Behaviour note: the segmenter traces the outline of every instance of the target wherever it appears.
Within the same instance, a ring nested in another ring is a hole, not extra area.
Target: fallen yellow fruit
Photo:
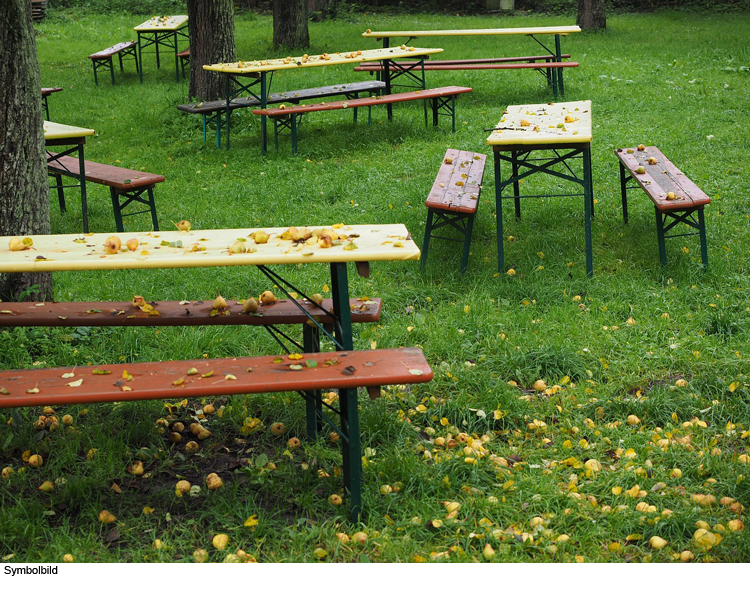
[[[649,540],[649,545],[653,548],[658,550],[663,548],[667,546],[668,542],[662,538],[658,536],[652,536]]]
[[[225,550],[229,542],[229,537],[225,534],[218,534],[213,537],[212,542],[213,547],[221,551]]]

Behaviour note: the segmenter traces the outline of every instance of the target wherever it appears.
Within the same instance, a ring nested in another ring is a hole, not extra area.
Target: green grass
[[[72,415],[72,428],[34,430],[39,411],[0,412],[0,455],[14,473],[0,483],[0,555],[13,562],[58,561],[69,552],[79,561],[190,561],[195,548],[207,548],[213,562],[241,549],[263,562],[312,561],[315,547],[326,548],[330,561],[482,561],[485,543],[494,546],[494,561],[674,561],[676,553],[691,549],[697,561],[748,562],[750,537],[720,529],[739,516],[726,505],[700,506],[690,495],[701,493],[750,505],[750,465],[737,461],[750,448],[749,237],[748,99],[750,55],[748,14],[718,15],[679,13],[611,16],[606,32],[572,35],[562,45],[582,67],[565,72],[566,100],[593,100],[593,162],[596,215],[593,225],[594,277],[586,278],[580,205],[565,199],[528,200],[519,222],[505,209],[505,257],[517,275],[497,274],[493,175],[488,168],[467,274],[458,273],[460,252],[436,241],[424,274],[414,262],[373,264],[371,278],[352,278],[351,293],[385,299],[381,323],[357,327],[356,348],[421,345],[436,374],[432,383],[408,389],[390,388],[379,401],[361,403],[365,516],[358,526],[346,522],[346,508],[329,505],[328,495],[342,492],[338,446],[326,438],[285,454],[286,436],[304,436],[304,406],[295,394],[213,400],[225,412],[207,418],[212,435],[194,456],[167,441],[168,425],[178,420],[189,425],[202,401],[169,410],[159,402],[56,409],[56,416]],[[37,27],[42,85],[66,88],[49,99],[52,120],[97,129],[85,148],[87,159],[164,174],[168,179],[155,190],[162,227],[186,217],[198,228],[403,222],[421,245],[426,214],[423,203],[447,147],[490,153],[484,141],[506,105],[552,100],[541,77],[531,72],[429,72],[429,85],[470,85],[475,91],[458,99],[458,130],[424,128],[419,105],[397,106],[392,124],[377,110],[373,126],[351,123],[348,113],[313,114],[303,124],[299,157],[291,157],[288,139],[261,158],[258,123],[248,112],[235,115],[231,151],[201,140],[200,121],[174,109],[187,100],[187,82],[176,83],[170,63],[158,70],[148,54],[143,86],[129,63],[114,88],[105,81],[95,88],[88,54],[133,36],[132,27],[149,17],[51,15]],[[0,332],[2,367],[71,366],[91,363],[276,353],[275,343],[263,333],[236,328],[19,330]],[[660,269],[652,206],[645,194],[631,193],[629,225],[622,224],[615,147],[655,144],[714,200],[706,209],[710,268],[702,271],[697,237],[668,240],[666,272]],[[129,299],[136,293],[150,299],[240,298],[272,288],[260,274],[229,269],[55,274],[57,300]],[[570,24],[573,18],[352,15],[347,21],[310,23],[311,53],[376,47],[359,36],[364,29],[460,28]],[[451,39],[413,42],[445,48],[445,57],[524,55],[537,50],[529,38]],[[245,14],[236,18],[237,55],[246,59],[272,57],[270,17]],[[339,67],[276,75],[275,89],[311,87],[367,78]],[[90,225],[96,233],[114,230],[111,207],[104,187],[89,185]],[[73,195],[66,215],[51,207],[53,232],[79,233],[81,217]],[[325,289],[326,268],[295,269],[294,279],[312,293]],[[707,522],[723,539],[708,551],[692,544],[698,519]],[[452,450],[439,443],[448,437],[483,441],[475,463],[465,462],[464,443]],[[174,485],[182,477],[203,488],[197,497],[175,497]],[[368,532],[367,544],[341,543],[335,533]],[[209,472],[220,473],[225,487],[211,493],[203,480]],[[44,456],[42,468],[26,466],[21,456],[27,449]],[[213,550],[210,538],[220,532],[231,537],[227,551]],[[247,417],[260,418],[264,427],[245,435],[240,431]],[[288,425],[285,437],[272,438],[267,427],[278,420]],[[126,219],[128,230],[148,230],[147,216]],[[134,477],[125,469],[140,458],[149,477]],[[103,527],[96,518],[103,508],[118,516],[117,522]],[[648,548],[653,534],[670,542],[663,551]],[[448,517],[444,501],[461,503],[455,518]],[[593,473],[582,464],[593,457],[605,468]],[[551,389],[545,396],[531,388],[541,378]],[[640,500],[626,495],[636,484],[648,494]],[[51,494],[37,490],[44,480],[58,482]],[[657,508],[655,513],[635,510],[639,500]],[[242,525],[253,514],[260,522],[253,528]]]

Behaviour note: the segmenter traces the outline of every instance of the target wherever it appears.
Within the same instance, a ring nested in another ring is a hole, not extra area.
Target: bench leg
[[[315,441],[322,426],[322,393],[320,390],[306,392],[306,414],[307,436],[308,440]],[[320,351],[320,332],[317,326],[312,326],[306,323],[303,326],[303,349],[305,353],[314,353]]]
[[[564,68],[556,68],[557,72],[557,86],[559,89],[560,96],[564,96],[564,91],[563,72]],[[561,62],[562,60],[561,55],[561,48],[560,35],[555,35],[556,57],[556,61]]]
[[[350,519],[355,522],[360,520],[362,507],[361,486],[361,479],[362,465],[357,393],[357,388],[353,389],[343,389],[339,391],[339,397],[341,413],[341,421],[342,431],[345,435],[342,439],[343,473],[345,488],[349,490],[350,500]]]
[[[622,204],[623,222],[628,223],[627,191],[628,174],[625,169],[621,161],[619,165],[620,171],[620,180],[621,196]]]
[[[501,171],[499,154],[496,150],[494,153],[494,170],[496,182],[495,186],[496,206],[496,226],[497,242],[498,264],[498,271],[502,274],[504,267],[504,255],[503,232],[502,205],[502,194]]]
[[[667,266],[666,253],[665,241],[664,224],[664,217],[660,211],[656,207],[655,209],[657,232],[658,244],[661,264],[663,269]]]
[[[66,207],[64,191],[62,184],[62,175],[53,175],[55,179],[58,196],[59,206],[62,213],[66,213]]]
[[[111,57],[110,57],[108,61],[111,75],[111,80],[113,87],[115,84],[114,67],[114,63]]]
[[[702,264],[705,270],[708,266],[708,260],[706,234],[705,225],[704,210],[702,206],[698,211],[699,227],[699,231],[701,246],[701,252]]]
[[[122,218],[121,207],[119,201],[119,194],[114,187],[110,187],[110,192],[113,208],[115,218],[116,226],[118,232],[124,232],[124,228]]]
[[[592,233],[593,201],[593,187],[591,161],[590,150],[590,145],[587,145],[583,152],[583,183],[584,199],[585,233],[586,263],[586,268],[587,276],[591,277],[593,274],[593,256]]]
[[[423,241],[420,264],[421,270],[424,270],[427,262],[430,238],[432,229],[433,219],[433,210],[429,207],[426,222],[425,233]]]
[[[463,252],[460,270],[461,274],[465,272],[467,268],[470,251],[472,230],[475,216],[473,215],[469,215],[467,221],[467,225],[465,235],[464,247]]]
[[[124,73],[123,60],[123,56],[121,51],[120,53],[118,53],[119,62],[121,73]]]
[[[153,229],[158,231],[159,227],[156,213],[155,200],[153,190],[153,186],[144,188],[134,189],[130,191],[120,191],[114,187],[110,187],[110,193],[117,230],[119,232],[124,232],[123,217],[127,216],[136,215],[150,211]],[[142,210],[123,214],[122,211],[133,201],[143,204],[148,206],[148,210]],[[145,199],[143,196],[144,192],[148,195]],[[124,199],[123,203],[120,199]]]
[[[515,213],[517,220],[521,220],[521,209],[520,190],[520,186],[518,180],[514,180],[513,184],[514,196],[514,201]],[[519,167],[517,159],[517,153],[512,151],[512,175],[514,179],[517,179],[519,171]]]
[[[292,154],[297,156],[298,150],[298,115],[291,115],[291,123],[292,145]]]
[[[157,231],[159,230],[158,220],[156,214],[155,200],[153,192],[153,188],[149,188],[147,192],[148,196],[148,203],[151,214],[153,228]]]

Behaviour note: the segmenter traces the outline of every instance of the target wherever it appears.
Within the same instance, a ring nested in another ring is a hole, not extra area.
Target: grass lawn
[[[69,553],[79,562],[189,562],[200,547],[212,562],[253,559],[262,562],[352,561],[645,562],[748,562],[750,537],[740,532],[750,503],[750,226],[750,102],[750,14],[713,15],[678,13],[611,16],[606,32],[571,35],[562,46],[582,66],[565,71],[566,100],[593,101],[594,276],[586,277],[581,198],[526,199],[520,222],[505,206],[505,270],[497,270],[493,168],[488,165],[467,273],[459,274],[460,249],[435,241],[424,274],[416,262],[374,263],[370,279],[352,278],[352,295],[384,298],[382,322],[356,328],[355,348],[422,346],[436,379],[419,387],[387,389],[380,400],[361,399],[365,515],[359,525],[347,522],[338,444],[328,437],[287,452],[286,439],[304,436],[304,406],[296,394],[190,401],[186,406],[151,402],[54,409],[61,423],[35,426],[40,410],[0,411],[0,455],[12,472],[0,481],[0,557],[13,562],[59,562]],[[288,137],[261,158],[258,120],[248,112],[234,114],[231,151],[202,140],[200,118],[176,111],[187,99],[187,82],[176,82],[170,59],[157,71],[154,55],[146,55],[143,85],[129,62],[113,88],[103,74],[95,87],[88,54],[134,37],[132,27],[151,17],[52,13],[36,27],[42,85],[65,88],[50,98],[51,120],[97,130],[86,144],[86,159],[166,175],[155,196],[163,229],[185,217],[197,228],[266,227],[325,224],[404,223],[421,246],[426,215],[424,203],[447,147],[491,153],[484,141],[508,104],[542,103],[553,99],[541,76],[531,71],[428,72],[428,86],[465,85],[475,90],[459,97],[457,129],[425,127],[420,104],[398,105],[389,123],[382,108],[373,112],[373,125],[352,122],[350,112],[312,113],[300,130],[300,155],[292,157]],[[248,328],[17,330],[0,332],[1,367],[56,366],[275,353],[279,347],[264,333]],[[697,236],[667,240],[668,267],[660,268],[653,208],[645,193],[631,192],[629,224],[622,222],[616,147],[654,144],[713,199],[706,212],[710,267],[702,270]],[[241,299],[274,288],[255,270],[219,269],[55,274],[57,300],[201,299]],[[359,37],[364,30],[516,27],[573,24],[574,17],[459,17],[418,15],[355,14],[345,21],[310,23],[311,54],[373,48],[379,43]],[[447,58],[531,55],[540,50],[526,37],[413,40],[413,45],[443,47]],[[236,17],[237,55],[243,59],[273,58],[271,17],[243,14]],[[273,90],[294,89],[369,79],[369,75],[331,66],[275,75]],[[212,435],[193,456],[167,438],[174,422],[190,424],[209,401],[220,411],[204,416]],[[114,232],[114,220],[106,188],[89,184],[91,231]],[[53,233],[79,233],[82,216],[72,191],[66,215],[50,200]],[[328,290],[324,265],[295,269],[294,279],[311,293]],[[146,215],[125,219],[126,230],[149,230]],[[178,498],[174,485],[183,478],[201,489]],[[225,486],[209,492],[204,477],[218,472]],[[528,184],[555,193],[555,181],[530,179]],[[44,458],[41,468],[24,463],[27,450]],[[211,546],[216,533],[229,536],[224,551]],[[275,421],[287,425],[281,438],[268,430]],[[109,525],[98,521],[102,509],[117,516]],[[145,468],[139,477],[127,471],[138,460]],[[331,494],[343,494],[341,508],[328,503]],[[648,544],[655,535],[667,542],[662,549]],[[357,531],[368,534],[364,544],[350,539]],[[51,493],[38,490],[45,480],[55,484]]]

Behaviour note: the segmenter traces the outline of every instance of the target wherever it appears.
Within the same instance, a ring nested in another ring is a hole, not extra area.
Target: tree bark
[[[604,0],[578,0],[577,7],[577,19],[576,24],[583,30],[606,29],[606,20]]]
[[[190,26],[190,73],[189,96],[202,100],[217,100],[226,96],[222,76],[214,72],[203,70],[203,65],[236,61],[236,51],[233,0],[187,0],[187,10]]]
[[[293,49],[309,47],[308,17],[307,0],[273,0],[273,43],[274,49],[287,48]]]
[[[3,0],[0,4],[0,114],[0,236],[22,237],[31,234],[50,234],[50,212],[39,65],[31,12],[31,3],[27,0]],[[52,300],[52,279],[50,273],[12,273],[0,275],[0,297],[4,300],[36,300]],[[0,243],[0,249],[8,249],[8,242]]]

